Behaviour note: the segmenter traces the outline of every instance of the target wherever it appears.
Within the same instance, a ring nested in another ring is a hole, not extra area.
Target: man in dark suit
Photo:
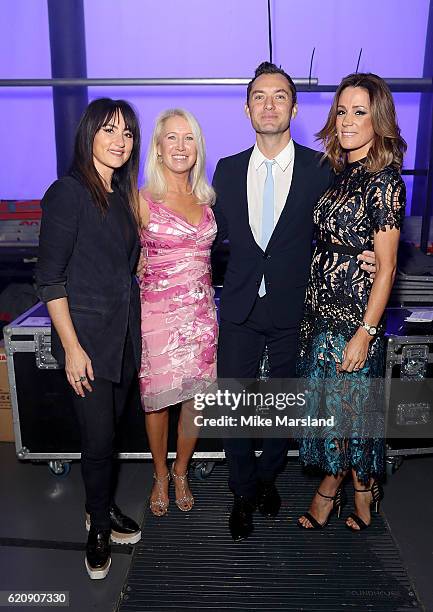
[[[296,88],[290,76],[273,64],[264,61],[257,69],[248,87],[245,109],[256,133],[255,147],[218,161],[213,182],[218,197],[214,210],[218,226],[217,244],[229,238],[230,253],[220,304],[220,329],[218,353],[218,379],[252,379],[256,377],[265,344],[268,348],[270,378],[294,379],[299,327],[302,316],[305,289],[308,282],[313,228],[312,217],[313,206],[331,181],[329,165],[320,163],[320,153],[293,142],[290,131],[290,123],[297,115]],[[282,502],[275,486],[275,477],[283,466],[288,446],[288,439],[264,439],[262,455],[256,460],[253,438],[233,439],[225,438],[224,447],[229,469],[229,486],[235,496],[229,524],[234,541],[245,539],[253,530],[252,514],[257,507],[264,516],[277,516]]]

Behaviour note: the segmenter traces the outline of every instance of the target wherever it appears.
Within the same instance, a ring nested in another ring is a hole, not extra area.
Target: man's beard
[[[277,126],[273,128],[271,126],[269,129],[263,128],[256,124],[256,125],[252,124],[254,129],[257,134],[271,134],[275,135],[282,134],[286,133],[289,130],[290,126],[290,121],[285,125],[281,126]]]

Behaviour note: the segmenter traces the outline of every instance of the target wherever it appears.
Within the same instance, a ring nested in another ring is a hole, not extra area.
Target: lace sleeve
[[[406,195],[405,185],[399,173],[394,169],[388,167],[374,176],[367,189],[366,200],[368,214],[371,220],[372,229],[376,232],[380,231],[386,231],[387,227],[400,229],[405,215]]]

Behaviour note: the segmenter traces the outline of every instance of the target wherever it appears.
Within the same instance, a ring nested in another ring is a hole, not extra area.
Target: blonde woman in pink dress
[[[216,233],[216,225],[211,206],[215,200],[215,195],[205,176],[205,152],[203,136],[197,120],[186,110],[175,109],[166,111],[157,118],[146,163],[146,185],[140,193],[141,243],[145,266],[140,281],[142,313],[141,327],[143,350],[139,376],[141,400],[145,412],[146,428],[154,463],[154,482],[150,498],[150,510],[159,517],[167,513],[169,502],[168,492],[170,476],[174,482],[176,503],[180,511],[192,510],[194,499],[187,480],[188,467],[197,439],[186,428],[191,419],[194,393],[201,393],[216,380],[216,367],[217,320],[211,281],[210,249]],[[181,402],[182,406],[179,418],[176,457],[170,472],[167,466],[168,407]]]

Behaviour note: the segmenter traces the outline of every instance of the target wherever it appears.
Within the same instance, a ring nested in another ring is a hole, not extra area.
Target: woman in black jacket
[[[81,431],[81,464],[86,493],[86,523],[89,533],[86,551],[86,567],[91,579],[104,578],[108,573],[111,562],[109,542],[134,543],[142,537],[138,525],[119,511],[111,496],[113,461],[112,441],[115,425],[123,409],[129,388],[140,362],[141,350],[139,289],[135,277],[139,248],[137,227],[138,193],[137,184],[140,144],[140,133],[138,120],[131,106],[123,101],[104,98],[93,101],[84,112],[77,130],[74,157],[70,174],[53,183],[43,198],[37,279],[40,297],[47,305],[52,322],[52,353],[65,368],[67,378],[73,390],[74,404]]]

